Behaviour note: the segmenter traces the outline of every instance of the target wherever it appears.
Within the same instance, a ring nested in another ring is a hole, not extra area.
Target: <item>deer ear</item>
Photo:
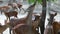
[[[55,17],[57,14],[58,13],[55,13]]]

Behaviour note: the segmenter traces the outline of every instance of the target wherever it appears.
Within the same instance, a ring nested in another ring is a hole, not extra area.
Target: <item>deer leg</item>
[[[10,27],[9,32],[11,34],[11,29]]]

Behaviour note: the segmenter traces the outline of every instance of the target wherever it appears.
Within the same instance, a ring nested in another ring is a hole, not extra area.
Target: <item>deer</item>
[[[3,12],[7,18],[7,21],[9,18],[9,21],[11,16],[17,17],[18,13],[18,12],[14,10],[10,11],[9,10],[11,6],[2,6],[1,8],[0,6],[1,14]]]
[[[33,5],[29,6],[26,10],[27,13],[28,11],[28,15],[24,18],[18,19],[18,20],[24,23],[25,22],[26,24],[26,21],[30,18],[27,18],[31,16],[30,15],[33,11],[35,7],[36,3],[36,0]],[[15,20],[15,19],[11,19],[10,22]],[[16,19],[16,20],[17,20],[17,19]]]
[[[56,34],[60,34],[60,22],[55,21],[54,20],[52,24],[53,28],[53,33]],[[56,12],[58,12],[52,9],[50,10]]]
[[[13,25],[13,27],[17,25],[22,23],[27,24],[27,20],[29,19],[31,14],[33,11],[36,4],[36,2],[28,8],[28,14],[26,18],[24,18],[20,19],[19,21],[19,23],[17,19],[18,24],[17,22],[17,24]],[[16,20],[14,19],[11,20],[10,23],[14,24],[11,22],[12,20],[15,24],[16,22],[16,21],[14,22],[13,20]]]
[[[22,34],[22,33],[25,34],[25,33],[27,34],[26,32],[28,32],[29,29],[27,31],[26,28],[29,28],[29,25],[26,25],[25,22],[24,23],[21,22],[21,23],[17,20],[17,22],[14,22],[13,24],[17,24],[17,25],[15,25],[12,27],[12,30],[14,30],[14,32],[17,32],[15,34],[17,33],[17,34]],[[33,15],[36,17],[34,21],[32,21],[32,29],[34,34],[35,33],[35,34],[40,34],[36,31],[36,29],[38,27],[38,24],[39,24],[39,19],[40,19],[40,16],[35,14]],[[11,21],[13,21],[12,19]],[[18,21],[19,23],[17,23]],[[22,30],[24,28],[24,30]],[[20,31],[21,29],[22,31]],[[25,26],[27,26],[25,27]],[[16,21],[16,20],[15,20]],[[34,22],[35,21],[35,22]],[[12,22],[11,22],[12,23]],[[27,27],[28,26],[28,27]],[[23,32],[24,32],[24,33]]]
[[[26,28],[29,28],[29,25],[26,25],[26,24],[21,22],[21,23],[18,24],[16,25],[14,27],[12,27],[12,30],[14,30],[16,33],[15,34],[17,33],[17,34],[22,34],[22,33],[25,34],[25,33],[27,34],[27,33],[29,29],[28,30]],[[32,29],[34,34],[39,34],[38,31],[36,29],[38,27],[39,21],[40,20],[40,16],[35,14],[33,15],[35,16],[35,20],[34,21],[32,20]],[[22,30],[21,33],[20,30]],[[24,28],[24,30],[22,30]],[[15,22],[14,23],[15,24]],[[12,20],[13,21],[13,20]],[[17,23],[17,22],[16,22]],[[26,27],[25,26],[26,26]],[[28,27],[27,26],[28,26]],[[24,33],[23,33],[24,32]]]
[[[21,19],[12,19],[10,20],[10,24],[12,24],[10,25],[11,26],[11,28],[19,24],[26,24],[25,22],[26,22],[27,19],[26,17],[25,18],[21,18]],[[33,28],[36,29],[38,27],[38,24],[39,24],[40,15],[36,15],[35,13],[34,16],[35,16],[35,20],[34,21],[32,21]],[[37,23],[38,22],[38,23]],[[33,24],[34,24],[34,25]],[[37,24],[37,25],[36,24]]]
[[[22,23],[27,24],[25,22],[27,19],[27,17],[23,17],[25,18],[17,19],[12,19],[10,20],[11,26],[13,23],[13,26],[17,26],[15,25],[20,24]],[[38,15],[34,14],[35,19],[33,21],[32,19],[32,24],[35,29],[38,25],[40,19],[40,15]],[[17,22],[18,22],[18,23],[17,24]]]
[[[54,13],[49,13],[50,18],[47,20],[49,21],[46,27],[44,34],[54,34],[53,31],[53,27],[54,17],[58,14],[56,12]]]
[[[4,15],[7,17],[7,21],[9,19],[10,21],[10,17],[13,16],[17,18],[18,12],[16,11],[10,11],[8,12],[4,10],[6,9],[8,9],[4,7],[2,8],[4,11]],[[6,5],[6,7],[7,7],[7,6]]]
[[[16,11],[13,11],[9,12],[4,12],[4,13],[7,18],[7,21],[9,19],[10,21],[10,17],[13,16],[17,18],[18,12]]]

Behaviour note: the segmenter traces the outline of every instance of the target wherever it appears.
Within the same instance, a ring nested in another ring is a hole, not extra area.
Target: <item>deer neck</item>
[[[28,10],[28,14],[26,19],[28,20],[26,20],[27,24],[30,24],[31,26],[32,20],[32,14],[36,4],[36,0],[33,5],[30,6],[27,10]]]

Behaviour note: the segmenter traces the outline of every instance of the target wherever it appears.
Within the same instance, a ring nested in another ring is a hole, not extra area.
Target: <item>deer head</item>
[[[47,23],[51,25],[53,23],[54,19],[54,17],[58,14],[56,12],[54,13],[50,13],[49,12],[50,18],[48,19],[49,23]]]

